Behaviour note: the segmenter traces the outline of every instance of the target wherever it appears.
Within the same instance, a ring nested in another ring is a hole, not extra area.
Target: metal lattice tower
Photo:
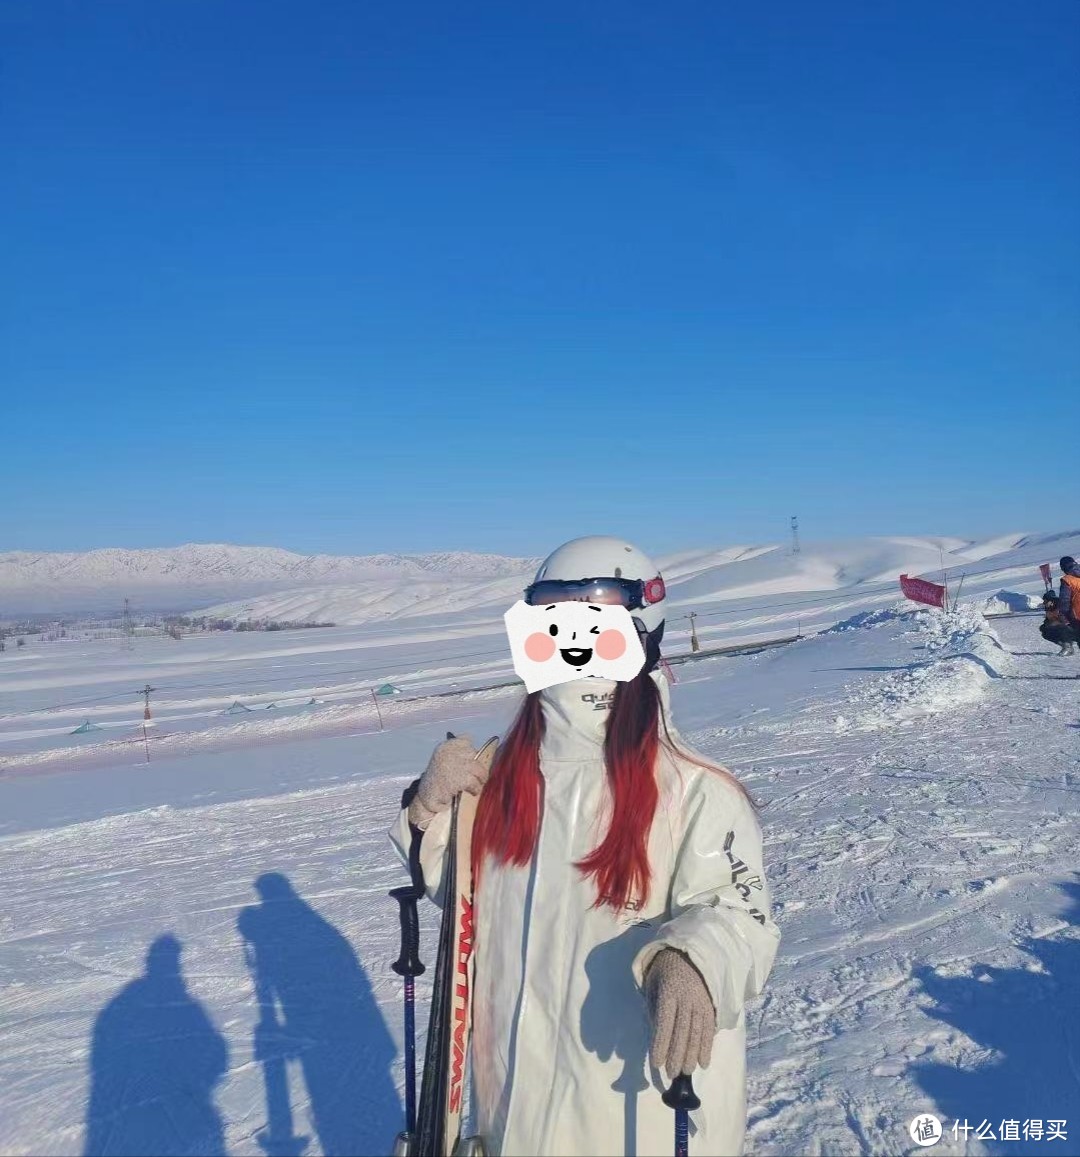
[[[798,520],[797,516],[791,516],[792,555],[800,555],[800,550]]]

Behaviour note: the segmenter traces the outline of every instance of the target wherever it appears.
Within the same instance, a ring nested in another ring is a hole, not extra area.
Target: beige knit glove
[[[671,1079],[682,1073],[691,1074],[698,1065],[704,1068],[709,1064],[716,1028],[715,1010],[706,985],[701,975],[685,954],[675,949],[665,948],[655,956],[644,977],[644,990],[652,1032],[650,1059],[655,1068],[664,1068]]]
[[[449,808],[457,795],[463,792],[479,795],[488,778],[497,747],[496,743],[490,741],[479,753],[468,735],[443,741],[437,746],[419,783],[416,795],[408,807],[409,822],[424,830],[437,814]]]

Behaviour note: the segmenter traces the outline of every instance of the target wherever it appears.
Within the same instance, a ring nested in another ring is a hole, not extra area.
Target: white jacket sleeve
[[[423,831],[420,846],[420,865],[423,872],[425,888],[428,897],[441,906],[442,902],[441,885],[446,850],[449,842],[451,811],[447,809],[434,817],[427,828]],[[412,829],[409,823],[407,808],[403,808],[388,834],[403,863],[409,868],[409,853],[412,841]]]
[[[669,917],[634,961],[634,975],[639,986],[653,957],[666,947],[684,952],[703,976],[716,1009],[718,1030],[736,1027],[746,1001],[762,992],[778,948],[780,933],[770,915],[769,896],[762,865],[762,839],[760,826],[751,806],[735,788],[711,772],[700,774],[685,798],[687,817],[675,863],[669,901]]]

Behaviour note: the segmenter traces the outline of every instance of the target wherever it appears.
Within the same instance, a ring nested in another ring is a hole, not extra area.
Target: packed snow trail
[[[681,668],[672,703],[681,729],[701,750],[733,767],[763,804],[767,864],[784,939],[766,995],[749,1008],[749,1154],[912,1153],[907,1123],[918,1113],[935,1112],[944,1124],[1066,1119],[1069,1140],[1018,1143],[946,1137],[934,1153],[1080,1152],[1080,1054],[1075,1009],[1080,1006],[1080,796],[1080,660],[1060,658],[1038,638],[1033,618],[986,626],[961,614],[944,621],[926,612],[877,618],[761,656],[708,660]],[[125,786],[140,785],[138,768],[86,771],[79,800],[52,796],[46,780],[0,782],[0,816],[14,816],[19,830],[0,839],[0,1153],[81,1154],[88,1134],[108,1152],[136,1141],[159,1152],[200,1152],[220,1134],[228,1154],[261,1154],[268,1124],[290,1114],[294,1133],[311,1138],[307,1152],[384,1153],[401,1121],[401,983],[388,967],[398,953],[397,909],[386,892],[406,880],[385,837],[403,788],[447,727],[480,737],[505,727],[512,698],[411,722],[398,731],[256,749],[238,783],[231,782],[234,755],[163,760],[132,797],[157,803],[124,811]],[[261,1010],[237,925],[244,908],[258,910],[267,969],[280,994],[277,1030],[257,1033]],[[432,962],[436,912],[422,909],[425,961]],[[418,1026],[426,1025],[427,975],[417,980]]]

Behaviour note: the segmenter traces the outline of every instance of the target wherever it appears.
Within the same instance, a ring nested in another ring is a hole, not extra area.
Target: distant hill
[[[24,552],[0,553],[0,615],[52,611],[117,611],[126,596],[141,610],[182,610],[201,604],[288,589],[373,583],[389,589],[403,582],[437,576],[458,582],[482,580],[528,573],[539,561],[464,552],[420,554],[380,554],[364,556],[304,555],[273,547],[254,547],[214,544],[190,544],[171,548],[139,549],[110,548],[78,553]]]
[[[0,615],[58,610],[118,611],[126,596],[137,610],[197,610],[228,618],[332,622],[343,625],[470,612],[485,618],[500,615],[521,595],[540,560],[461,552],[356,556],[302,555],[276,548],[221,545],[188,545],[172,548],[137,550],[111,549],[69,554],[18,552],[0,554]],[[659,559],[673,604],[695,609],[714,603],[799,592],[854,591],[894,584],[900,572],[936,577],[943,563],[955,576],[966,572],[970,586],[979,574],[1016,569],[1017,581],[1037,579],[1037,564],[1080,551],[1080,531],[1037,535],[1014,533],[983,540],[930,537],[879,537],[805,544],[796,556],[787,544],[755,544],[685,551]]]

